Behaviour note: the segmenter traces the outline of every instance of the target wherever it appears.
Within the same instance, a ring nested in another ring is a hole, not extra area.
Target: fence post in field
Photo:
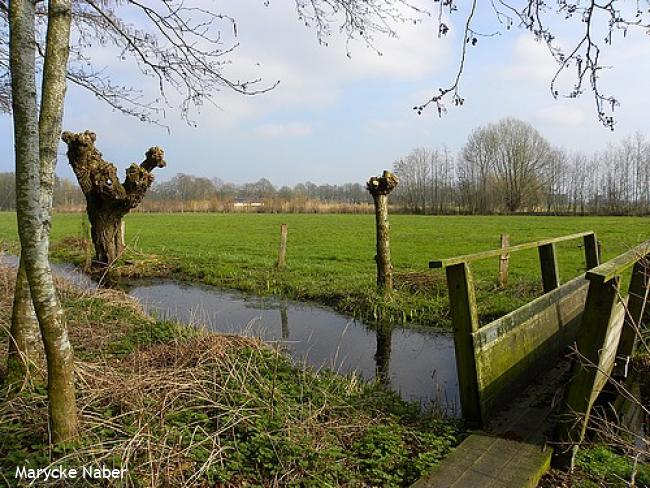
[[[280,228],[281,232],[280,244],[276,266],[277,269],[283,269],[285,265],[286,257],[287,236],[288,232],[287,224],[281,224]]]
[[[540,245],[538,249],[540,261],[543,286],[544,293],[547,293],[560,286],[559,272],[554,243]]]
[[[375,208],[376,224],[376,254],[375,259],[377,266],[377,286],[381,289],[383,289],[388,296],[393,289],[392,270],[390,255],[388,209],[388,196],[398,184],[399,181],[397,177],[389,171],[385,170],[381,177],[371,177],[367,184],[367,189],[373,198]]]
[[[599,265],[601,256],[600,253],[600,241],[597,240],[596,235],[592,233],[585,236],[583,238],[585,257],[586,266],[587,270],[597,267]]]
[[[500,288],[504,288],[507,286],[508,278],[509,256],[509,251],[503,251],[500,257],[499,264],[498,285]],[[509,246],[509,234],[501,234],[501,248],[506,250]]]
[[[598,240],[597,240],[597,249],[599,262],[601,262],[603,259],[603,250],[602,241]]]

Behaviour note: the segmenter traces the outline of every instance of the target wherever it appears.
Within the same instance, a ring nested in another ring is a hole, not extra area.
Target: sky
[[[650,77],[650,36],[632,32],[603,53],[603,64],[613,66],[602,73],[603,91],[614,94],[622,104],[616,111],[617,129],[612,133],[598,122],[590,93],[576,99],[552,98],[548,85],[557,67],[544,45],[536,42],[528,32],[514,28],[483,39],[469,50],[461,83],[465,104],[440,117],[434,108],[419,116],[412,110],[455,77],[463,37],[458,30],[461,14],[450,18],[452,31],[439,40],[435,20],[396,25],[397,38],[377,36],[375,44],[382,56],[358,41],[348,46],[352,56],[347,57],[345,39],[335,31],[327,46],[319,44],[314,31],[299,22],[293,0],[274,0],[267,6],[260,0],[239,0],[235,2],[214,1],[210,3],[237,19],[237,47],[225,72],[235,77],[263,77],[263,83],[279,85],[265,95],[245,96],[223,90],[212,95],[215,106],[207,103],[195,117],[196,128],[182,120],[175,106],[166,107],[165,129],[124,116],[75,86],[69,86],[63,128],[72,131],[96,131],[98,149],[123,172],[130,163],[141,161],[147,148],[156,144],[165,150],[168,167],[156,173],[160,182],[182,172],[238,183],[267,178],[277,186],[307,181],[318,183],[364,182],[416,147],[446,147],[457,152],[475,127],[511,116],[530,122],[553,144],[571,151],[597,151],[638,131],[646,134],[650,100],[646,82]],[[111,49],[92,48],[92,58],[122,83],[142,87],[146,95],[156,96],[156,85]],[[12,121],[9,114],[0,115],[0,172],[13,171]],[[476,22],[485,33],[500,29],[491,12],[481,11]],[[576,31],[567,23],[557,23],[560,41],[569,46]],[[58,175],[72,178],[63,143],[59,149]]]

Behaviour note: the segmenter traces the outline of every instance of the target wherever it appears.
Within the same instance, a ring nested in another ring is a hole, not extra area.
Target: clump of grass
[[[74,467],[100,465],[128,470],[124,486],[358,485],[371,486],[396,486],[409,484],[444,457],[458,441],[459,432],[455,423],[424,414],[376,384],[367,384],[355,376],[342,377],[327,371],[316,372],[295,367],[285,355],[255,339],[200,333],[166,322],[157,322],[143,314],[137,303],[117,291],[84,292],[60,284],[60,292],[78,359],[76,363],[77,400],[81,431],[78,441],[50,450],[47,446],[47,405],[44,384],[35,382],[16,395],[0,401],[0,480],[13,485],[16,465],[39,468],[52,464]],[[7,321],[13,273],[0,269],[0,319]],[[77,479],[79,485],[98,481]]]
[[[599,488],[603,487],[620,488],[626,488],[631,486],[642,487],[650,486],[650,465],[640,461],[636,462],[628,456],[616,452],[606,445],[594,445],[580,449],[577,454],[575,470],[569,473],[553,470],[543,478],[540,484],[540,488],[570,487],[575,488]],[[634,479],[634,485],[630,484]]]

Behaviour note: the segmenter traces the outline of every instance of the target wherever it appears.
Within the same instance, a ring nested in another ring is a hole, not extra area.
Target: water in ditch
[[[129,284],[128,294],[138,299],[146,311],[162,319],[171,320],[216,332],[256,336],[270,342],[278,343],[298,362],[305,362],[314,368],[328,368],[343,374],[355,372],[366,379],[378,378],[406,400],[419,402],[425,406],[439,406],[449,415],[458,415],[460,410],[452,334],[413,327],[405,328],[376,325],[369,326],[327,308],[308,303],[247,295],[212,287],[169,280],[134,281]],[[97,285],[88,277],[70,265],[53,265],[55,273],[84,288],[92,288]],[[11,256],[3,256],[4,263],[15,266],[17,259]]]

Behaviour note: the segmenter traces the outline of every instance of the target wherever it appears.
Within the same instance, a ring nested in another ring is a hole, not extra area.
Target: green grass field
[[[429,216],[391,215],[391,246],[397,289],[393,301],[386,303],[375,293],[374,234],[374,215],[169,214],[133,214],[126,218],[127,243],[132,250],[126,260],[143,262],[138,271],[145,276],[164,275],[263,294],[279,294],[293,298],[314,300],[366,318],[377,316],[396,322],[414,322],[435,326],[447,326],[447,301],[442,270],[428,270],[428,260],[498,248],[500,233],[508,233],[512,244],[584,231],[593,230],[602,242],[604,258],[609,259],[650,237],[650,219],[626,217]],[[511,310],[541,292],[537,250],[512,254],[510,262],[510,286],[504,292],[495,288],[498,264],[496,260],[477,262],[474,268],[479,287],[478,300],[480,313],[484,321]],[[57,259],[78,259],[78,254],[55,243],[81,234],[82,214],[56,214],[53,221],[52,238]],[[558,244],[558,257],[562,279],[567,280],[585,270],[580,240]],[[283,272],[274,269],[279,240],[279,225],[286,222],[289,229],[287,267]],[[10,245],[17,240],[15,213],[0,213],[0,240]],[[156,255],[160,260],[151,260],[149,266],[145,255]]]

